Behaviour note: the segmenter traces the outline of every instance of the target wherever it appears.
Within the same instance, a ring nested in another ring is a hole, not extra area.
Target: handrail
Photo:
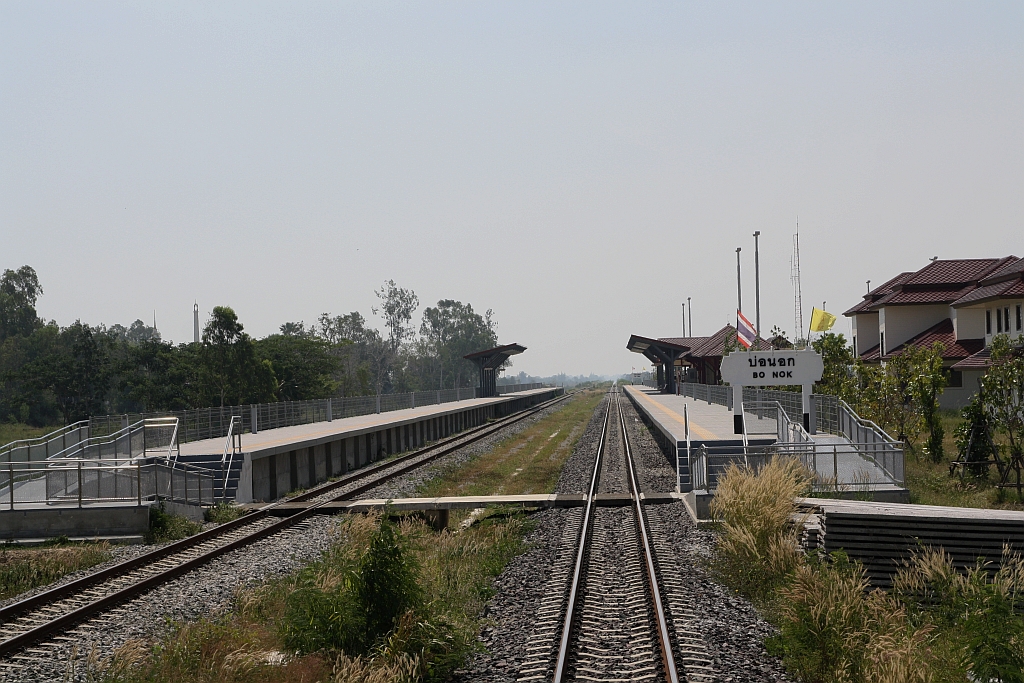
[[[221,463],[221,469],[223,474],[222,493],[222,498],[226,499],[227,483],[230,476],[234,458],[237,451],[235,444],[235,437],[237,436],[240,443],[241,432],[235,433],[236,424],[241,430],[242,422],[241,416],[232,416],[228,429],[228,433],[225,441],[224,450]],[[229,448],[230,450],[230,461],[228,458]],[[227,462],[227,466],[225,469],[225,462]]]
[[[89,420],[83,420],[65,426],[44,435],[16,440],[0,446],[0,457],[7,455],[9,460],[13,451],[20,449],[27,449],[29,452],[26,460],[30,460],[31,456],[31,450],[33,447],[44,446],[48,449],[50,442],[55,440],[59,437],[64,437],[69,433],[76,430],[88,429],[89,424]],[[49,453],[44,457],[49,457]]]
[[[146,442],[146,428],[172,428],[172,438],[167,450],[168,458],[174,449],[176,436],[179,422],[177,417],[160,417],[158,418],[147,418],[124,427],[111,434],[93,437],[83,440],[47,458],[47,460],[62,460],[75,457],[80,454],[85,454],[89,448],[96,448],[102,451],[103,446],[113,444],[114,450],[114,459],[119,459],[118,442],[127,438],[127,444],[126,453],[129,459],[145,456],[149,451]],[[134,448],[133,437],[141,433],[142,439],[142,446],[141,450]],[[99,459],[104,459],[102,452],[99,452]]]

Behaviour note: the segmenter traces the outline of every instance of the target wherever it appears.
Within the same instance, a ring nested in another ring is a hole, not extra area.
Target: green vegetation
[[[599,390],[586,390],[573,399],[568,399],[566,404],[523,431],[498,443],[486,453],[444,472],[419,487],[417,495],[428,496],[473,495],[508,495],[552,492],[557,483],[564,462],[568,458],[605,393]]]
[[[946,554],[925,548],[897,572],[891,593],[869,589],[864,569],[841,554],[805,556],[797,552],[794,495],[804,490],[810,477],[797,464],[777,459],[758,473],[732,466],[719,483],[713,511],[724,519],[711,569],[724,583],[752,600],[780,631],[766,643],[770,652],[779,656],[797,680],[812,683],[896,683],[926,681],[965,683],[976,680],[1024,683],[1024,558],[1004,550],[1000,571],[992,572],[983,564],[965,573],[957,572]]]
[[[408,517],[397,523],[378,516],[355,516],[344,521],[338,540],[320,560],[287,577],[238,593],[234,610],[221,617],[179,627],[172,635],[152,647],[130,642],[90,674],[106,683],[292,682],[375,682],[445,680],[475,648],[480,615],[491,592],[491,580],[521,549],[526,526],[520,518],[492,518],[459,533],[432,533],[426,525]]]
[[[35,427],[20,423],[4,423],[0,422],[0,446],[8,444],[14,441],[35,438],[47,434],[60,428],[59,426],[47,427]]]
[[[65,539],[57,539],[45,545],[29,548],[22,548],[8,544],[0,544],[0,599],[6,599],[36,587],[47,585],[70,573],[93,566],[110,559],[110,547],[106,542],[96,543],[70,543]]]
[[[204,517],[205,521],[213,523],[221,524],[233,521],[243,515],[243,509],[227,502],[219,502],[204,511]]]
[[[201,531],[201,524],[192,521],[183,516],[167,513],[163,504],[150,506],[150,528],[145,537],[147,543],[159,543],[179,540],[193,535]]]
[[[0,274],[0,423],[17,423],[34,427],[73,422],[94,415],[163,411],[226,405],[470,387],[476,385],[476,367],[461,356],[498,344],[492,312],[476,313],[471,304],[445,299],[425,309],[417,338],[411,319],[420,302],[414,293],[388,280],[378,292],[379,307],[372,310],[380,317],[384,332],[373,329],[359,312],[335,316],[325,312],[308,328],[303,322],[285,322],[278,333],[259,340],[249,336],[234,310],[227,306],[214,306],[202,331],[201,341],[175,345],[161,339],[159,332],[138,319],[130,325],[92,326],[79,321],[65,327],[38,317],[35,305],[44,291],[33,268],[26,266]],[[25,435],[28,428],[18,428],[12,438],[0,439],[0,445]]]

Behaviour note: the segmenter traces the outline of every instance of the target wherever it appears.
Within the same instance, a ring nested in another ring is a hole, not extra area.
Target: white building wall
[[[978,391],[979,386],[978,382],[985,373],[977,370],[971,370],[962,372],[962,387],[946,387],[939,398],[940,408],[952,410],[959,409],[967,405]]]
[[[939,305],[911,305],[883,307],[880,311],[879,326],[880,330],[885,336],[885,347],[882,351],[887,352],[950,316],[949,306],[945,304]]]
[[[958,309],[951,309],[951,315],[957,339],[981,339],[985,337],[985,313],[983,309],[979,308],[960,308]]]
[[[856,340],[856,353],[860,354],[873,347],[879,343],[879,314],[875,312],[852,315],[852,333]]]

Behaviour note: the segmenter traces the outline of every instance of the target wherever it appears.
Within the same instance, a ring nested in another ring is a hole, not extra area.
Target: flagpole
[[[742,309],[741,271],[740,258],[741,247],[736,247],[737,271],[737,306],[736,329],[738,334],[739,328],[739,315]]]

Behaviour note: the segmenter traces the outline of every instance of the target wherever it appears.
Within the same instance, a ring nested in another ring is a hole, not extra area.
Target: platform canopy
[[[676,393],[674,364],[677,359],[690,350],[690,346],[637,335],[631,335],[626,347],[630,351],[643,354],[650,362],[658,368],[658,382],[659,386],[663,385],[667,393]]]
[[[497,395],[496,380],[498,369],[507,361],[510,356],[524,353],[526,347],[513,343],[484,350],[465,355],[464,358],[477,364],[480,372],[480,390],[479,397],[489,397]]]

